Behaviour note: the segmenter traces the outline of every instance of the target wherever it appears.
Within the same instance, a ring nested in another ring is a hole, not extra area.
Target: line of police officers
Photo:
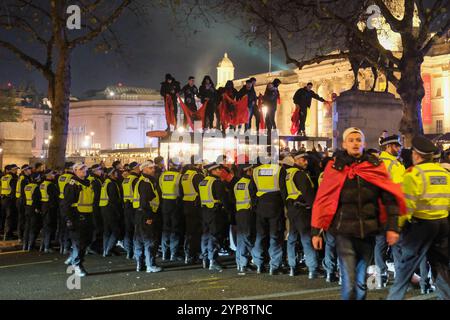
[[[239,272],[247,272],[251,260],[255,266],[257,274],[263,272],[266,261],[269,265],[269,274],[274,275],[281,271],[284,253],[285,207],[289,221],[289,235],[287,241],[287,258],[291,276],[295,275],[299,259],[297,245],[301,242],[309,278],[318,278],[318,256],[311,243],[311,211],[315,196],[315,186],[307,171],[308,163],[306,152],[298,152],[287,157],[279,164],[270,164],[268,159],[259,159],[259,165],[239,164],[239,175],[229,175],[226,164],[212,163],[202,167],[200,159],[192,158],[192,164],[183,167],[176,159],[171,159],[167,170],[157,174],[157,167],[153,161],[130,164],[124,177],[117,168],[108,169],[105,178],[103,168],[99,165],[92,166],[88,177],[87,166],[83,164],[68,165],[55,186],[55,172],[48,170],[43,174],[30,174],[27,166],[23,167],[17,190],[23,188],[24,220],[23,245],[26,250],[32,250],[42,222],[42,250],[50,253],[50,242],[54,229],[54,222],[58,220],[58,237],[62,252],[72,249],[67,264],[72,264],[80,277],[86,275],[83,265],[84,256],[97,242],[102,243],[103,255],[110,256],[119,238],[123,240],[128,259],[134,258],[137,263],[137,271],[158,272],[163,269],[156,264],[157,249],[161,241],[162,260],[179,261],[184,258],[186,264],[202,262],[203,268],[218,271],[223,269],[217,258],[226,237],[230,222],[234,220],[237,234],[236,262]],[[439,165],[425,163],[416,165],[407,175],[413,184],[421,183],[433,207],[439,207],[439,218],[448,218],[448,177]],[[379,155],[395,183],[400,183],[405,170],[397,158],[400,146],[397,135],[385,138],[382,144],[385,150]],[[2,206],[7,214],[13,200],[10,196],[16,188],[11,177],[17,166],[12,166],[2,180]],[[380,235],[376,240],[375,261],[386,276],[386,264],[382,257],[386,249],[386,240]],[[423,208],[424,195],[412,194],[412,187],[404,186],[408,207],[413,213],[415,201]],[[325,254],[330,260],[336,259],[332,245],[325,248]],[[333,268],[326,268],[328,281],[332,281],[335,277]],[[437,219],[435,214],[422,214],[420,219]],[[401,254],[394,251],[394,258],[400,261]],[[430,183],[426,179],[429,172],[434,174]],[[424,252],[421,259],[427,261]]]

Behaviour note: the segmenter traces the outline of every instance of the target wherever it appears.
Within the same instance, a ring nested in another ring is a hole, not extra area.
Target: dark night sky
[[[239,21],[232,26],[224,23],[213,24],[208,28],[202,25],[201,32],[191,35],[187,42],[183,36],[170,30],[169,14],[161,9],[151,14],[146,24],[139,25],[131,14],[125,14],[113,28],[117,30],[126,52],[126,61],[115,53],[103,54],[95,53],[92,45],[81,47],[74,52],[72,60],[72,95],[81,96],[89,89],[100,89],[121,82],[125,85],[134,86],[151,87],[159,90],[159,83],[163,80],[165,73],[172,73],[183,85],[186,81],[188,76],[195,75],[198,86],[204,75],[209,74],[215,81],[217,64],[226,51],[235,65],[235,77],[239,78],[268,71],[268,52],[265,43],[252,47],[248,46],[247,41],[239,38],[240,32]],[[0,48],[0,87],[4,87],[10,80],[15,86],[21,83],[32,82],[38,87],[39,91],[46,92],[46,85],[40,73],[26,68],[22,62]],[[281,52],[275,52],[273,59],[273,71],[288,68],[283,62]]]

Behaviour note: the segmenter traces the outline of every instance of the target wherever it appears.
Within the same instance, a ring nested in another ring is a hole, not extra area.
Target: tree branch
[[[395,17],[393,15],[389,8],[385,4],[384,0],[374,0],[375,4],[380,8],[381,12],[381,13],[391,27],[391,29],[395,32],[401,32],[404,30],[404,26],[402,25],[402,21],[399,20]],[[410,1],[411,0],[406,0],[406,2]]]
[[[73,48],[78,45],[86,43],[95,38],[104,31],[116,21],[123,11],[133,0],[123,0],[122,2],[108,18],[102,22],[100,20],[99,26],[95,28],[90,32],[83,36],[77,38],[73,40],[68,42],[69,48]]]
[[[433,36],[425,43],[421,50],[424,55],[429,51],[436,40],[437,40],[449,31],[450,27],[450,21],[447,21],[446,25],[445,25]]]

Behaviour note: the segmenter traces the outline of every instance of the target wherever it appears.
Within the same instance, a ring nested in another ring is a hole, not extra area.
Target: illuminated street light
[[[4,152],[3,151],[2,147],[1,149],[0,147],[0,153]]]
[[[186,130],[185,129],[184,127],[180,127],[176,130],[180,133],[182,133]]]

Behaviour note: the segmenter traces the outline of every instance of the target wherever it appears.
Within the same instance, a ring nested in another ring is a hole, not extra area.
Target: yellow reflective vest
[[[11,174],[5,174],[1,179],[1,195],[4,196],[10,196],[12,192],[11,183],[11,181],[13,177]]]
[[[124,197],[124,201],[125,203],[134,201],[133,200],[134,193],[133,186],[133,182],[137,179],[139,179],[139,177],[133,174],[130,174],[128,177],[123,180],[122,185],[123,193]]]
[[[287,169],[286,180],[287,195],[287,199],[297,200],[302,194],[302,193],[297,187],[294,180],[295,174],[300,171],[300,169],[295,167],[294,167]],[[311,179],[307,172],[305,172],[306,177],[307,177],[312,188],[314,189],[314,184]]]
[[[201,203],[201,205],[211,209],[212,208],[217,204],[222,202],[218,199],[215,199],[213,193],[213,183],[218,179],[212,176],[207,176],[200,182],[199,187],[199,191]]]
[[[30,183],[25,186],[24,191],[26,203],[24,203],[28,206],[32,206],[33,204],[33,196],[34,192],[38,186],[38,184],[34,183]]]
[[[253,177],[257,188],[257,196],[260,197],[267,193],[280,191],[279,181],[280,177],[281,166],[274,164],[263,164],[255,169],[253,173]]]
[[[192,202],[193,202],[197,199],[198,195],[198,193],[195,189],[193,182],[195,175],[199,173],[193,170],[187,170],[183,175],[181,181],[182,188],[183,192],[183,201]]]
[[[21,188],[22,184],[25,179],[25,176],[22,174],[21,174],[18,179],[16,186],[15,195],[16,193],[16,199],[22,198],[21,197]]]
[[[450,209],[450,173],[446,171],[443,167],[435,163],[422,163],[413,167],[405,174],[402,186],[405,194],[406,202],[409,217],[415,217],[420,219],[431,220],[439,219],[448,217],[448,212]]]
[[[106,207],[109,203],[109,197],[107,189],[108,189],[108,185],[111,183],[113,183],[111,179],[109,178],[108,177],[102,185],[100,197],[99,207]],[[120,196],[120,191],[118,185],[116,184],[117,191]]]
[[[77,203],[72,204],[72,207],[77,208],[77,210],[81,213],[92,213],[93,211],[94,197],[94,192],[91,184],[88,185],[90,186],[86,186],[75,180],[71,179],[69,183],[74,184],[82,188],[79,194],[79,198]]]
[[[71,173],[65,173],[58,178],[58,186],[60,191],[59,198],[60,199],[64,199],[64,189],[67,183],[72,180],[73,174]]]
[[[249,186],[251,181],[249,178],[243,177],[235,184],[234,189],[234,193],[236,201],[236,210],[237,212],[241,210],[248,210],[252,207],[251,200],[251,196],[249,190]]]
[[[161,175],[159,179],[159,184],[162,194],[162,198],[165,199],[170,200],[174,200],[178,198],[179,194],[179,186],[181,177],[181,173],[174,171],[164,171]]]
[[[380,153],[379,159],[382,160],[385,165],[388,172],[389,173],[391,178],[394,183],[402,183],[405,172],[406,171],[404,166],[403,165],[397,158],[385,151],[384,151]]]
[[[145,176],[141,176],[136,184],[134,189],[133,204],[133,208],[138,209],[140,208],[140,198],[139,187],[141,182],[149,183],[155,196],[150,202],[150,206],[152,210],[153,213],[157,213],[160,204],[160,200],[159,195],[155,187],[151,181],[147,178]]]
[[[39,188],[41,195],[41,201],[44,202],[49,202],[49,198],[48,189],[49,185],[53,182],[45,180],[40,184]]]

